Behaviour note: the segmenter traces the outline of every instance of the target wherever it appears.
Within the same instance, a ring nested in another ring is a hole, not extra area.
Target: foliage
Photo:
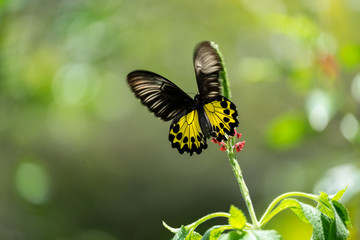
[[[275,230],[258,230],[261,228],[277,214],[287,209],[291,209],[303,223],[310,224],[313,228],[313,232],[312,239],[317,240],[344,240],[348,239],[349,235],[348,229],[352,227],[348,212],[342,204],[338,201],[346,189],[339,191],[333,198],[329,197],[326,193],[322,192],[318,195],[313,195],[301,193],[287,193],[274,200],[270,205],[269,209],[265,212],[261,219],[256,229],[251,223],[246,223],[246,219],[242,211],[234,206],[230,207],[229,216],[225,216],[229,220],[229,225],[215,226],[208,229],[203,236],[195,232],[196,227],[203,223],[203,219],[186,226],[182,226],[178,229],[171,228],[164,224],[167,228],[175,234],[173,240],[189,239],[214,240],[262,240],[266,239],[273,240],[283,239]],[[317,203],[316,207],[303,202],[293,197],[301,197],[311,199]],[[213,217],[218,217],[219,215],[214,214]]]

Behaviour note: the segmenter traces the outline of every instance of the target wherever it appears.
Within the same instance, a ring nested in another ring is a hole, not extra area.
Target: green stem
[[[194,229],[199,225],[204,222],[210,219],[217,217],[225,217],[229,218],[230,216],[230,214],[225,212],[216,212],[207,215],[199,219],[193,223],[190,224],[184,227],[187,229],[191,229],[194,228]]]
[[[262,217],[259,222],[261,227],[262,226],[266,224],[265,223],[268,221],[264,222],[264,221],[266,218],[278,203],[284,199],[290,197],[302,197],[307,198],[316,201],[320,200],[319,199],[319,197],[315,195],[311,194],[304,193],[300,192],[288,192],[290,193],[286,193],[279,196],[275,199],[272,202],[268,207]]]
[[[230,85],[230,84],[227,77],[227,71],[226,71],[224,59],[221,52],[220,51],[218,45],[213,42],[211,42],[212,47],[216,50],[220,58],[223,71],[220,72],[220,77],[222,81],[221,83],[223,88],[223,94],[226,98],[230,99],[231,98]]]
[[[235,142],[235,138],[229,138],[227,145],[228,157],[233,171],[236,178],[238,182],[241,193],[245,201],[250,216],[252,221],[253,226],[256,230],[259,226],[253,206],[248,189],[243,178],[241,170],[237,160],[235,156],[234,148]],[[230,84],[227,77],[227,72],[225,66],[224,59],[218,47],[214,42],[212,45],[216,50],[220,58],[223,70],[219,73],[222,80],[223,93],[226,98],[230,99],[231,95]]]
[[[188,230],[191,229],[191,231],[194,231],[196,227],[203,223],[204,222],[213,218],[218,217],[224,217],[229,218],[230,216],[230,214],[225,212],[214,212],[216,213],[212,213],[205,216],[190,224],[184,227]],[[163,221],[163,225],[170,231],[174,233],[178,232],[181,228],[173,228],[168,225]],[[248,224],[247,226],[249,226]]]
[[[256,216],[250,196],[249,191],[245,183],[244,179],[242,175],[241,169],[235,156],[235,153],[233,148],[233,144],[231,144],[232,139],[231,141],[230,139],[228,142],[228,156],[232,169],[237,180],[238,181],[240,190],[245,202],[248,209],[249,214],[251,218],[253,226],[255,229],[259,228],[259,224],[257,220]]]

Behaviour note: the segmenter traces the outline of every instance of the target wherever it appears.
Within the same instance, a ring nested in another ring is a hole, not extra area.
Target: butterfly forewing
[[[190,107],[194,105],[194,101],[183,91],[173,83],[167,79],[157,74],[148,71],[138,70],[139,71],[134,71],[128,74],[127,78],[129,86],[135,94],[148,109],[163,120],[167,121],[172,119],[182,112],[186,110]]]
[[[198,115],[198,111],[194,109],[188,111],[183,115],[178,118],[174,119],[170,127],[169,140],[171,143],[173,148],[177,148],[180,153],[187,152],[191,155],[195,152],[199,154],[203,151],[201,150],[207,148],[206,138],[202,134],[199,122]]]
[[[220,83],[219,80],[220,76],[220,72],[223,70],[220,57],[215,49],[209,41],[205,41],[200,43],[196,48],[194,52],[194,65],[195,71],[199,92],[203,99],[214,97],[221,95]]]
[[[233,136],[235,133],[235,129],[239,124],[237,118],[238,114],[235,105],[230,101],[226,98],[222,96],[218,96],[207,100],[208,103],[204,104],[204,109],[212,126],[212,134],[215,139],[220,142],[227,139],[226,135]]]

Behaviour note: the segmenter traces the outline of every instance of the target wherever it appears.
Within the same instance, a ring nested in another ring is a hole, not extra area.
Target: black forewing
[[[165,121],[171,120],[180,113],[194,106],[194,102],[193,99],[173,83],[167,79],[155,73],[147,71],[141,70],[131,72],[127,76],[127,80],[129,85],[131,89],[134,93],[136,97],[140,99],[143,104],[152,112],[158,117]]]
[[[203,99],[214,97],[221,95],[220,83],[219,80],[220,76],[220,72],[223,70],[220,57],[217,52],[208,40],[203,42],[199,43],[195,49],[194,54],[194,65],[199,92],[199,93]]]

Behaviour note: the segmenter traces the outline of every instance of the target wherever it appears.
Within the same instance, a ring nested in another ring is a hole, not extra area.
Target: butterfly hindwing
[[[127,78],[129,86],[134,93],[136,97],[140,99],[143,104],[152,112],[158,117],[165,121],[171,120],[179,114],[189,108],[189,107],[194,105],[193,99],[189,96],[182,90],[173,83],[167,79],[159,75],[148,71],[138,70],[132,72],[128,74]]]
[[[177,148],[180,153],[187,152],[191,155],[195,152],[199,155],[202,151],[202,149],[207,149],[206,137],[202,134],[199,122],[198,113],[197,109],[191,109],[184,112],[184,114],[174,119],[170,127],[169,140],[171,143],[173,148]]]
[[[233,137],[235,133],[235,129],[239,124],[237,118],[238,114],[235,105],[231,101],[226,98],[222,96],[218,96],[213,98],[208,99],[204,105],[204,109],[207,116],[212,126],[212,133],[213,137],[215,137],[217,141],[221,142],[223,140],[227,140],[226,134]]]
[[[219,96],[221,92],[219,77],[220,79],[220,73],[223,69],[220,57],[216,50],[213,46],[211,42],[207,41],[199,43],[194,52],[194,65],[197,82],[199,93],[203,99]]]

